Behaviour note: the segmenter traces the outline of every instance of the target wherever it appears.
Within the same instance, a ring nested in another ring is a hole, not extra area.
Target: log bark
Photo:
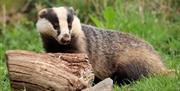
[[[92,68],[88,61],[88,58],[86,54],[82,54],[54,53],[38,53],[26,51],[18,50],[15,51],[11,50],[6,52],[6,57],[9,74],[10,79],[12,87],[14,91],[24,90],[29,91],[80,91],[83,89],[91,87],[92,84],[94,79],[94,75],[92,71]]]

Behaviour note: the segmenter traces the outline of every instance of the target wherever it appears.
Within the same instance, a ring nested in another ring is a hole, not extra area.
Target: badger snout
[[[62,42],[60,43],[67,44],[70,42],[71,38],[69,34],[63,34],[63,35],[60,41]]]

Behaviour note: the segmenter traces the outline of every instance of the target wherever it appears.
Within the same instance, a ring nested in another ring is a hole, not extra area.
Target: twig
[[[4,5],[6,4],[2,5],[3,13],[3,30],[6,30],[6,19],[7,21],[6,16],[6,5]]]

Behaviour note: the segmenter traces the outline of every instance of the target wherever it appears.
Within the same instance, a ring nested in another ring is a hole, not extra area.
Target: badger
[[[142,76],[146,76],[156,74],[164,74],[170,71],[170,70],[166,68],[157,52],[153,48],[152,46],[145,41],[130,34],[129,33],[117,32],[107,29],[96,28],[96,27],[90,25],[82,24],[74,11],[72,7],[62,7],[58,7],[46,8],[39,11],[37,23],[36,22],[37,29],[41,37],[46,52],[54,53],[58,52],[67,53],[86,53],[93,68],[96,78],[97,83],[99,81],[109,77],[115,81],[113,82],[121,83],[126,81],[137,80]]]

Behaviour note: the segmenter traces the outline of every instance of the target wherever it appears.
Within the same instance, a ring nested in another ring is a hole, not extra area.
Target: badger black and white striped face
[[[77,27],[80,27],[80,23],[78,18],[76,17],[74,12],[72,8],[64,7],[54,7],[52,8],[43,9],[39,12],[38,16],[38,20],[36,24],[37,28],[37,29],[40,33],[41,34],[45,35],[50,36],[56,39],[58,42],[59,43],[63,45],[69,44],[69,43],[71,40],[72,33],[77,31]]]

